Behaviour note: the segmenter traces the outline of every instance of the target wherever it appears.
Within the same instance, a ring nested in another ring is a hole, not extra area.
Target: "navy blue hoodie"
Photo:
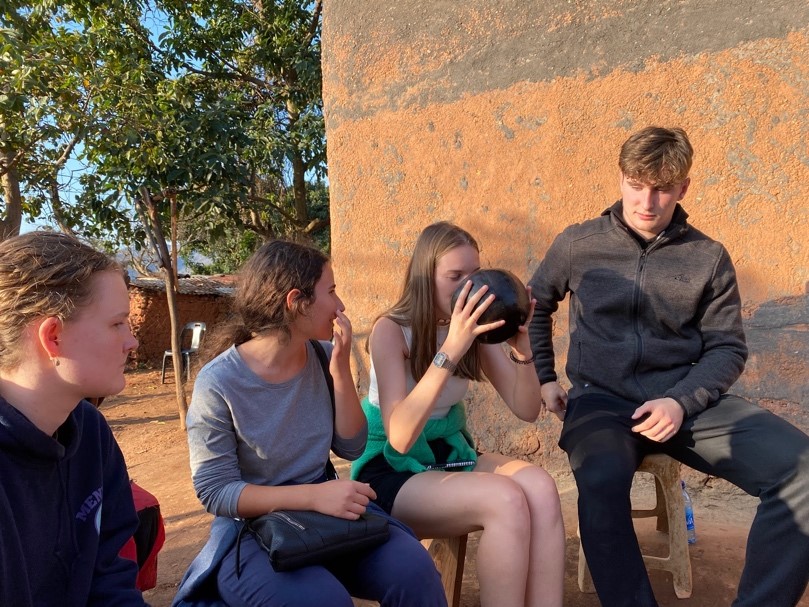
[[[123,456],[104,417],[89,402],[81,401],[58,431],[55,438],[45,434],[6,401],[0,397],[0,604],[4,607],[145,606],[145,602],[135,584],[137,570],[135,562],[119,557],[119,551],[136,530],[137,520]]]

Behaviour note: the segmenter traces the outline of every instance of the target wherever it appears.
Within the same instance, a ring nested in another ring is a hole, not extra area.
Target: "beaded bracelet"
[[[515,357],[514,353],[510,349],[509,354],[510,359],[517,364],[527,365],[533,363],[535,360],[535,355],[532,355],[531,358],[524,360],[519,359]]]

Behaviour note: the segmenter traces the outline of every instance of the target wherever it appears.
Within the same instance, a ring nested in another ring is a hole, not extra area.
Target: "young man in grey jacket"
[[[632,524],[629,494],[634,473],[645,454],[663,452],[697,470],[723,478],[762,500],[748,538],[747,557],[734,606],[795,606],[809,582],[809,437],[777,416],[727,392],[743,371],[747,353],[741,318],[741,304],[734,266],[724,246],[687,224],[687,214],[679,204],[689,188],[693,150],[684,130],[649,127],[636,132],[623,144],[619,158],[621,199],[597,218],[567,228],[555,240],[529,283],[537,303],[529,331],[544,402],[564,422],[559,445],[567,452],[579,492],[579,521],[582,544],[599,598],[604,606],[657,606]],[[565,373],[572,386],[567,393],[556,380],[552,334],[552,315],[568,292],[570,345]]]

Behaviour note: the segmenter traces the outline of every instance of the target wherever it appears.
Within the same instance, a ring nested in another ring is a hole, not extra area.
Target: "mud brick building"
[[[154,367],[161,367],[164,351],[171,348],[171,336],[170,321],[166,299],[165,284],[163,278],[152,278],[140,277],[131,280],[129,286],[132,331],[139,342],[138,350],[131,357],[133,364]],[[178,310],[180,328],[189,322],[205,322],[209,331],[226,317],[228,312],[233,291],[233,280],[229,277],[215,277],[196,276],[179,279]]]

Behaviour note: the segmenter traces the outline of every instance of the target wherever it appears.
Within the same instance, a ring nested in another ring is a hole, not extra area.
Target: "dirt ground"
[[[186,439],[180,428],[173,383],[160,384],[160,371],[136,371],[128,374],[128,387],[119,395],[106,399],[101,406],[125,454],[132,479],[158,497],[166,525],[166,543],[158,558],[158,587],[145,593],[146,600],[154,607],[169,607],[185,569],[206,540],[210,519],[196,499],[190,479]],[[651,572],[651,579],[661,607],[719,607],[731,604],[744,558],[746,535],[757,501],[741,493],[728,498],[706,488],[693,495],[698,542],[690,548],[693,574],[693,593],[690,599],[678,600],[674,594],[669,573]],[[595,595],[580,594],[577,584],[576,491],[571,476],[557,476],[567,534],[567,562],[565,582],[565,605],[571,607],[597,607],[599,603]],[[479,606],[475,568],[476,534],[471,534],[468,548],[462,594],[462,607]],[[664,536],[655,531],[653,519],[635,521],[641,543],[650,553],[665,555]],[[642,507],[650,505],[653,500],[653,487],[650,483],[640,483],[633,491],[633,502]],[[809,607],[809,591],[798,605]]]

